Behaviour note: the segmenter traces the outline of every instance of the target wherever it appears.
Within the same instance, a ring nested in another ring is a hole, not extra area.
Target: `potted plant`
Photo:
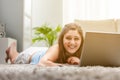
[[[32,40],[33,43],[38,42],[43,40],[43,42],[44,40],[47,46],[48,47],[52,46],[56,40],[58,36],[58,34],[61,30],[63,28],[59,25],[54,28],[49,26],[48,24],[44,24],[38,27],[33,28],[33,32],[34,36],[32,39]]]

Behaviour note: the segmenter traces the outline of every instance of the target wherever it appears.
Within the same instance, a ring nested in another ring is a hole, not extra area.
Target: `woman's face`
[[[63,39],[63,43],[64,47],[68,53],[73,54],[78,50],[81,44],[81,37],[77,30],[70,30],[64,35]]]

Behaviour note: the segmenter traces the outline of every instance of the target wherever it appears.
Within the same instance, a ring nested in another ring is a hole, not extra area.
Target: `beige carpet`
[[[35,65],[25,64],[16,64],[12,65],[8,64],[0,64],[0,80],[120,80],[120,67],[110,67],[94,66],[90,67],[92,66],[83,67],[73,66],[55,67],[39,67]]]

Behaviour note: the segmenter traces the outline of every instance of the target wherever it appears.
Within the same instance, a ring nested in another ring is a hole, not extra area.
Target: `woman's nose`
[[[75,44],[75,40],[73,38],[71,41],[71,44]]]

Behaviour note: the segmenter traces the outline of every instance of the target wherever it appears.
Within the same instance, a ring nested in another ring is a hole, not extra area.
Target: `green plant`
[[[44,24],[38,27],[33,28],[34,33],[33,31],[34,37],[33,36],[32,41],[33,43],[38,42],[42,40],[44,40],[45,41],[47,46],[49,47],[53,45],[56,40],[58,36],[58,34],[61,30],[63,28],[59,25],[54,28],[49,26],[48,24]]]

